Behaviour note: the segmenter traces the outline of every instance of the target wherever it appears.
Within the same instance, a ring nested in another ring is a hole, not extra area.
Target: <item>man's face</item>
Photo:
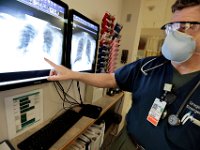
[[[200,23],[200,5],[192,7],[190,7],[177,11],[176,10],[171,19],[171,22],[198,22]],[[190,24],[188,27],[188,29],[186,25],[187,30],[182,31],[180,32],[184,32],[189,35],[190,35],[195,39],[197,46],[197,51],[200,52],[200,24],[195,24],[196,25]]]

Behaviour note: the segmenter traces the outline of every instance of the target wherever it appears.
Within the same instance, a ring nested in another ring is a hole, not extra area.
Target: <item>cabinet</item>
[[[79,121],[62,136],[50,149],[51,150],[66,150],[69,145],[78,138],[79,135],[83,133],[86,129],[94,123],[97,119],[93,119],[88,117],[83,116]],[[94,104],[95,105],[102,107],[102,111],[100,115],[101,116],[112,107],[116,105],[117,105],[118,102],[123,101],[123,98],[124,94],[122,91],[121,93],[111,96],[106,95],[97,100]],[[16,150],[18,150],[17,145],[19,143],[32,134],[44,126],[50,121],[48,120],[43,123],[32,129],[26,132],[11,140],[12,145],[14,146]]]

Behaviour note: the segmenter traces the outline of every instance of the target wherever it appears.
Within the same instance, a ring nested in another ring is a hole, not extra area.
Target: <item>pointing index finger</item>
[[[57,65],[48,59],[46,58],[43,59],[53,67],[55,68]]]

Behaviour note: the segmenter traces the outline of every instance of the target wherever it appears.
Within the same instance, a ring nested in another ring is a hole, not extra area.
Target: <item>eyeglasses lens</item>
[[[174,23],[170,23],[165,25],[164,27],[165,31],[167,34],[172,31],[176,31],[175,30],[182,32],[185,32],[189,29],[193,29],[191,30],[196,31],[199,29],[200,24],[196,24],[187,22],[176,22]]]

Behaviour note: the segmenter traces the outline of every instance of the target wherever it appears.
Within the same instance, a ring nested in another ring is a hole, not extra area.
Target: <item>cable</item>
[[[64,102],[68,102],[68,98],[67,100],[66,95],[64,91],[62,86],[57,82],[54,82],[54,87],[55,85],[56,90],[60,97],[63,102],[64,103]],[[69,101],[69,103],[72,105],[77,103],[73,102]],[[60,92],[58,91],[60,90],[62,93],[63,97],[62,97]],[[58,89],[59,87],[59,90]],[[65,104],[63,104],[63,105],[64,105]]]
[[[68,94],[69,89],[70,90],[73,80],[72,80],[67,90],[67,91],[66,93],[63,87],[59,81],[54,82],[54,87],[55,87],[57,92],[59,96],[63,102],[63,109],[68,109],[72,107],[75,107],[81,104],[75,99]],[[66,102],[72,106],[67,107],[65,106],[65,102]]]
[[[83,104],[82,96],[81,95],[80,88],[79,81],[77,81],[77,87],[79,94],[81,104]]]
[[[70,84],[67,90],[66,89],[66,93],[68,93],[70,89],[73,82],[73,80],[71,80]]]
[[[65,97],[66,101],[67,102],[71,104],[79,104],[79,102],[71,96],[70,96],[67,91],[66,93],[63,87],[60,83],[61,82],[56,81],[58,82],[56,82],[59,87],[63,93],[64,97]],[[67,100],[67,97],[71,99],[72,100],[74,101],[70,101],[68,98]],[[71,86],[71,83],[70,86],[68,89],[68,92]]]

